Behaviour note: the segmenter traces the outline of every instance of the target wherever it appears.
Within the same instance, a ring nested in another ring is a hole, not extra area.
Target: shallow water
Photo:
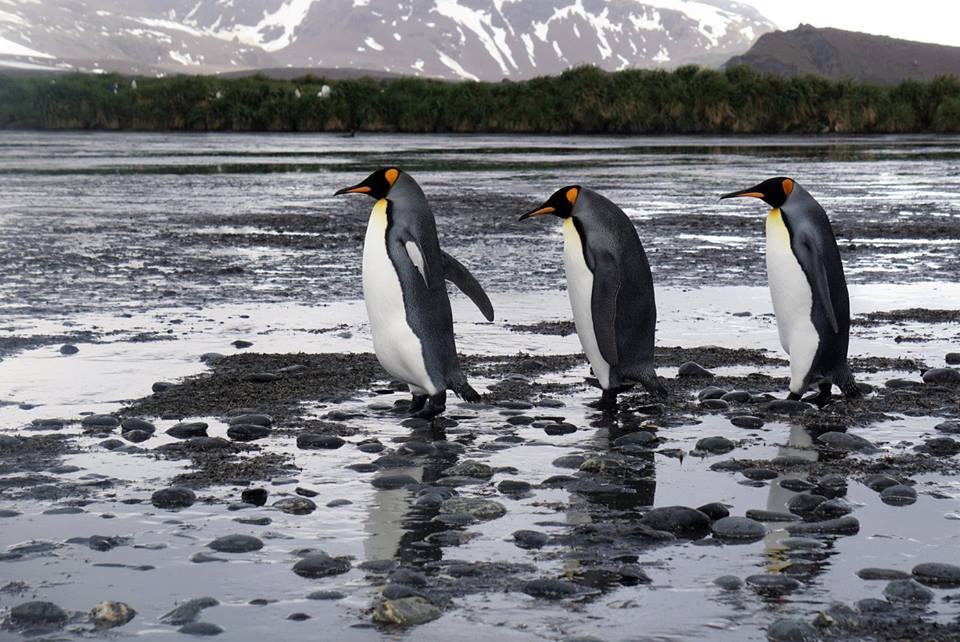
[[[780,357],[762,266],[762,207],[717,204],[716,195],[779,173],[797,176],[831,212],[848,268],[853,315],[907,308],[955,309],[960,298],[960,150],[957,138],[661,138],[226,136],[1,133],[0,166],[6,199],[0,200],[0,321],[5,336],[24,338],[23,349],[6,349],[0,369],[0,432],[29,435],[33,419],[115,411],[150,392],[151,384],[205,372],[202,352],[239,353],[230,342],[247,338],[256,352],[367,352],[370,344],[356,273],[367,201],[328,198],[335,188],[356,182],[375,166],[393,163],[410,170],[434,199],[443,243],[488,285],[498,318],[489,325],[463,296],[453,298],[460,351],[470,354],[567,354],[579,351],[577,338],[508,331],[505,325],[569,319],[557,228],[515,222],[516,216],[565,183],[590,184],[614,199],[638,222],[658,284],[658,346],[760,348]],[[860,581],[853,572],[869,565],[909,570],[920,561],[956,562],[960,523],[960,481],[940,474],[912,474],[920,497],[912,506],[893,507],[851,476],[846,499],[858,507],[859,535],[827,538],[802,589],[781,599],[721,590],[711,582],[724,573],[742,577],[784,567],[782,523],[758,543],[719,546],[709,539],[634,550],[653,584],[611,587],[580,599],[548,602],[511,590],[482,591],[456,598],[443,617],[405,634],[367,628],[381,583],[355,566],[376,559],[500,561],[535,565],[516,581],[573,574],[576,555],[598,552],[575,541],[529,552],[512,544],[516,529],[538,529],[561,539],[577,525],[606,522],[610,508],[595,497],[536,485],[550,476],[575,472],[552,464],[561,455],[610,452],[608,428],[594,427],[593,390],[575,386],[559,408],[536,409],[575,424],[578,432],[555,438],[527,425],[508,429],[523,442],[505,449],[488,449],[505,430],[497,408],[476,410],[451,403],[450,414],[463,415],[447,438],[476,434],[460,457],[519,470],[458,491],[503,502],[507,516],[466,527],[476,537],[457,547],[420,546],[421,536],[437,528],[413,511],[408,491],[374,489],[367,475],[343,467],[373,459],[352,445],[372,435],[392,447],[411,432],[378,406],[405,397],[364,391],[344,404],[304,407],[307,418],[335,409],[365,413],[344,422],[360,431],[337,451],[298,451],[291,436],[279,434],[256,444],[294,458],[297,484],[265,484],[274,500],[297,485],[320,491],[316,513],[298,517],[267,508],[227,509],[239,499],[239,485],[205,487],[192,507],[175,513],[153,509],[148,496],[185,469],[186,462],[103,450],[74,423],[59,433],[76,435],[82,450],[61,462],[82,467],[63,481],[104,474],[113,485],[94,492],[80,514],[43,515],[56,502],[17,497],[0,487],[0,507],[22,513],[2,520],[0,552],[32,539],[53,542],[54,550],[0,563],[3,582],[21,580],[30,586],[22,593],[0,593],[0,608],[39,598],[82,612],[104,599],[124,600],[140,612],[122,633],[161,640],[181,637],[157,619],[178,601],[210,594],[222,602],[200,618],[226,628],[228,639],[317,639],[318,632],[336,630],[336,639],[546,640],[587,633],[608,640],[760,640],[772,619],[794,615],[806,618],[831,603],[880,596],[885,583]],[[809,433],[788,417],[752,431],[734,427],[722,414],[705,414],[695,424],[661,428],[662,447],[691,451],[701,436],[724,435],[739,442],[731,455],[675,458],[651,453],[653,471],[636,500],[643,507],[727,502],[735,516],[759,507],[782,511],[791,494],[773,482],[749,487],[738,474],[709,471],[710,464],[731,457],[760,460],[789,452],[816,459]],[[853,327],[851,356],[907,358],[938,366],[960,343],[957,323],[909,323]],[[873,459],[906,451],[933,433],[938,416],[900,416],[851,430],[883,448]],[[303,547],[355,557],[354,570],[336,577],[307,581],[289,571]],[[251,533],[266,541],[262,550],[207,564],[190,561],[212,538],[229,533]],[[135,544],[99,553],[65,539],[93,534],[130,536]],[[945,622],[960,618],[960,603],[943,599],[956,591],[938,589],[926,617]],[[508,499],[493,488],[502,479],[521,479],[536,486],[528,498]],[[433,480],[456,456],[391,471]],[[717,374],[787,376],[785,365],[717,368]],[[878,388],[892,377],[918,378],[918,372],[882,370],[857,375]],[[573,384],[589,373],[584,364],[542,380]],[[340,589],[348,597],[331,602],[304,599],[319,587]],[[165,418],[147,448],[174,441],[162,432],[177,421]],[[270,526],[238,525],[236,516],[271,516]],[[219,417],[190,417],[210,423],[210,436],[223,436],[226,428]],[[79,353],[63,357],[57,347],[69,340]],[[305,623],[285,619],[294,611],[311,615]],[[332,498],[349,499],[351,506],[325,507]],[[255,597],[276,600],[262,607],[247,604]],[[496,380],[474,380],[481,393]]]

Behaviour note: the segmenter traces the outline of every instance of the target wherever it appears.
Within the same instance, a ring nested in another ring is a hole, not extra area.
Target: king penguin
[[[832,385],[836,384],[849,399],[861,396],[847,363],[850,318],[848,292],[840,254],[831,224],[823,208],[799,183],[788,177],[774,177],[750,188],[726,194],[720,198],[747,197],[759,198],[771,206],[766,222],[766,258],[768,278],[781,344],[790,357],[791,374],[789,399],[798,400],[813,382],[818,383],[819,393],[807,399],[822,407],[830,401]]]
[[[385,168],[375,172],[359,184],[337,191],[335,195],[350,193],[366,194],[375,199],[367,227],[363,250],[362,273],[363,290],[375,351],[379,362],[390,375],[407,383],[413,397],[410,408],[412,416],[430,419],[445,411],[446,391],[450,389],[467,401],[477,402],[481,397],[468,383],[461,370],[455,344],[451,307],[445,281],[452,281],[477,305],[486,319],[492,321],[494,314],[489,298],[472,274],[455,259],[440,249],[434,216],[422,190],[413,178],[396,168]]]
[[[667,392],[656,376],[654,365],[654,346],[656,319],[656,305],[650,268],[636,228],[623,211],[608,199],[592,190],[576,185],[559,189],[541,206],[521,216],[520,220],[551,214],[563,219],[564,258],[568,289],[577,333],[584,351],[603,393],[598,408],[614,408],[618,394],[640,382],[648,392],[663,397]]]

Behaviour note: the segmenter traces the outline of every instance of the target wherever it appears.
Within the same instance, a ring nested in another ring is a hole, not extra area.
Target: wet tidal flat
[[[18,135],[0,136],[0,169],[9,197],[1,203],[0,326],[0,638],[222,635],[222,639],[627,640],[959,639],[960,630],[960,373],[960,288],[955,277],[960,246],[960,152],[955,138],[658,139],[336,136]],[[388,162],[411,171],[434,202],[442,244],[486,285],[498,315],[491,325],[458,293],[452,298],[463,365],[482,403],[449,402],[445,418],[432,424],[404,417],[408,395],[380,369],[373,355],[359,290],[359,254],[369,203],[328,198]],[[564,290],[559,226],[515,220],[560,185],[588,184],[619,202],[638,225],[658,287],[657,367],[671,395],[663,402],[640,392],[623,395],[616,413],[597,413]],[[832,214],[851,287],[851,366],[869,394],[823,408],[783,403],[789,370],[779,345],[763,271],[763,208],[716,203],[716,196],[774,174],[794,175]]]

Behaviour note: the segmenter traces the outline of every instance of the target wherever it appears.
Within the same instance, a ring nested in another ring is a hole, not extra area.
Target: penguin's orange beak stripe
[[[765,198],[765,194],[758,192],[736,192],[728,194],[719,197],[722,199],[738,197],[752,197],[761,199]]]
[[[532,211],[525,214],[521,216],[519,220],[524,220],[528,218],[540,216],[553,213],[557,210],[551,206],[546,206]]]
[[[334,193],[337,195],[348,193],[368,193],[372,190],[369,186],[363,185],[357,185],[359,186],[350,187],[341,189]]]

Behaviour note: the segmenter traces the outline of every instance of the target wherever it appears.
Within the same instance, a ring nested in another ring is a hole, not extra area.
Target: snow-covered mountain
[[[745,52],[758,37],[776,27],[750,6],[727,0],[58,0],[0,0],[0,65],[105,69],[144,73],[167,72],[207,73],[273,67],[359,68],[453,79],[518,79],[559,72],[576,65],[593,64],[608,69],[671,67],[691,62],[718,65],[731,56]]]

